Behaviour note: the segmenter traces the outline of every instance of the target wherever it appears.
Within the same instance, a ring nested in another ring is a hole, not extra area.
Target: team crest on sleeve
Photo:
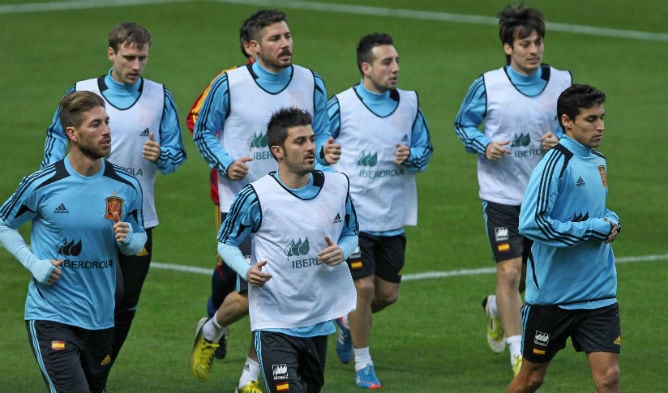
[[[605,166],[604,165],[600,165],[598,168],[600,176],[601,176],[602,184],[605,187],[607,187],[606,170]]]
[[[105,218],[113,221],[113,217],[114,213],[118,214],[119,218],[122,217],[123,201],[120,197],[115,196],[111,196],[106,198]]]

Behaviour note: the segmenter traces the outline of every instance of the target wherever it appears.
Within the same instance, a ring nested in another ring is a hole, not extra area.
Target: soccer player
[[[272,393],[287,392],[319,392],[324,384],[324,372],[327,349],[327,335],[336,332],[332,320],[347,313],[355,307],[355,288],[349,270],[343,263],[357,246],[357,223],[346,175],[339,173],[326,173],[314,170],[317,152],[310,114],[298,108],[282,109],[273,115],[268,125],[267,137],[272,156],[278,161],[278,169],[247,185],[237,196],[218,233],[220,257],[249,282],[250,324],[266,385]],[[254,237],[250,265],[238,246],[252,233]]]
[[[499,33],[507,63],[504,67],[484,73],[472,83],[461,105],[455,121],[455,131],[468,152],[478,155],[477,168],[479,191],[488,238],[496,265],[497,277],[496,294],[485,297],[483,304],[488,320],[487,341],[493,352],[502,353],[508,344],[511,365],[514,375],[519,371],[522,359],[520,350],[521,334],[520,310],[522,305],[521,286],[530,242],[517,231],[520,205],[532,170],[546,151],[557,143],[562,132],[556,119],[556,101],[559,94],[571,84],[571,74],[542,63],[544,48],[545,26],[543,14],[539,10],[521,5],[510,4],[497,14],[499,21]]]
[[[329,126],[326,112],[327,94],[324,82],[318,74],[306,68],[292,63],[293,42],[286,15],[278,10],[259,10],[249,18],[248,30],[250,39],[250,50],[257,54],[255,63],[223,73],[214,80],[201,108],[194,130],[194,141],[201,154],[211,168],[218,171],[218,190],[220,209],[223,215],[228,213],[234,196],[247,184],[276,169],[276,163],[267,147],[266,126],[273,112],[281,108],[288,102],[312,113],[318,153],[316,158],[323,167],[339,160],[341,148],[329,136]],[[203,340],[196,340],[191,355],[191,365],[194,375],[201,380],[209,379],[214,353],[224,332],[226,324],[244,316],[248,311],[247,301],[229,304],[236,309],[229,313],[223,312],[219,309],[212,318],[200,326]],[[245,255],[250,255],[250,238],[240,247]],[[239,293],[245,294],[246,282],[239,282]]]
[[[550,361],[566,344],[566,340],[570,338],[576,350],[586,352],[596,390],[600,393],[616,393],[620,391],[619,380],[620,372],[618,359],[621,345],[621,332],[618,306],[616,298],[617,280],[614,257],[611,244],[621,230],[620,220],[616,213],[608,209],[606,203],[608,188],[606,158],[597,150],[604,136],[605,94],[592,86],[575,84],[558,96],[557,113],[565,133],[558,145],[548,152],[535,169],[529,181],[521,209],[519,231],[533,241],[527,269],[526,302],[522,310],[523,322],[523,362],[520,372],[509,384],[507,393],[535,392],[543,383]]]
[[[376,33],[362,37],[357,47],[357,62],[362,78],[360,83],[334,96],[328,103],[328,112],[334,140],[347,148],[335,168],[349,176],[360,227],[359,248],[347,261],[357,289],[357,307],[348,316],[339,319],[339,337],[336,348],[339,359],[348,364],[354,352],[356,383],[361,388],[373,389],[380,388],[381,384],[377,377],[369,349],[372,315],[397,301],[405,257],[406,236],[404,225],[417,225],[417,204],[416,173],[425,171],[433,150],[426,121],[419,107],[417,92],[398,89],[399,55],[389,34]]]
[[[120,270],[115,315],[114,340],[111,362],[115,361],[128,334],[137,309],[140,293],[149,268],[152,252],[152,231],[159,223],[155,208],[154,185],[158,172],[165,174],[173,173],[186,160],[186,154],[182,141],[176,107],[171,93],[161,84],[143,78],[142,74],[147,61],[151,44],[151,35],[145,28],[135,23],[125,22],[117,25],[110,31],[107,57],[113,65],[106,75],[78,82],[67,91],[92,91],[103,97],[108,104],[107,109],[110,115],[110,126],[114,142],[108,159],[138,179],[142,187],[144,198],[144,223],[148,239],[144,247],[135,255],[121,255],[119,262]],[[42,167],[63,158],[67,142],[66,135],[57,111],[47,132]]]
[[[224,333],[218,342],[218,347],[213,354],[216,359],[224,359],[227,352],[227,326],[240,318],[246,316],[248,312],[247,297],[244,293],[237,292],[237,274],[226,264],[219,257],[216,266],[212,274],[211,283],[211,295],[206,304],[207,316],[199,319],[197,329],[220,310],[221,320],[221,326],[225,327]],[[250,345],[248,355],[239,380],[236,387],[240,393],[262,393],[258,385],[259,369],[258,361],[253,345]],[[214,205],[214,216],[216,232],[219,229],[222,219],[219,202],[218,189],[218,170],[210,169],[210,197]],[[199,95],[192,105],[186,119],[187,128],[193,133],[195,124],[203,103],[210,90],[215,77]],[[240,49],[247,60],[247,64],[252,64],[256,56],[251,47],[248,27],[250,22],[250,17],[243,22],[240,31]],[[220,72],[216,78],[224,73],[238,67],[231,67]],[[241,291],[245,292],[245,285]]]
[[[15,192],[0,208],[0,243],[30,271],[33,277],[29,284],[24,317],[31,347],[49,392],[103,392],[110,371],[114,320],[114,299],[118,254],[131,255],[142,249],[147,238],[142,222],[142,190],[138,181],[119,167],[103,159],[110,154],[112,139],[104,99],[92,92],[76,91],[65,95],[59,106],[59,121],[70,144],[70,153],[65,157],[24,178]],[[17,228],[29,220],[32,224],[31,247],[27,246]]]

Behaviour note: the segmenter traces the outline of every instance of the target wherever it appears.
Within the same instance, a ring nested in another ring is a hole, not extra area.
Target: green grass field
[[[239,23],[258,8],[280,8],[288,13],[295,43],[295,62],[317,70],[326,80],[329,96],[360,81],[354,58],[358,37],[377,30],[391,33],[401,57],[400,88],[419,90],[422,108],[429,123],[435,152],[427,172],[419,177],[420,226],[408,229],[407,275],[493,267],[483,228],[473,156],[466,154],[453,129],[454,117],[470,83],[482,72],[503,65],[504,59],[493,17],[506,1],[432,0],[234,1],[136,1],[145,4],[108,6],[109,1],[62,1],[72,9],[40,6],[38,1],[0,0],[0,198],[2,202],[15,190],[21,178],[39,168],[46,129],[62,94],[76,80],[97,76],[107,71],[106,35],[114,24],[128,19],[145,25],[154,37],[145,77],[165,83],[175,96],[182,120],[194,98],[220,69],[243,61],[238,48]],[[536,0],[526,2],[543,10],[548,21],[545,62],[573,72],[575,82],[592,84],[607,92],[606,135],[601,149],[609,159],[609,206],[622,217],[623,231],[613,247],[620,260],[641,262],[618,264],[623,340],[621,363],[623,392],[638,393],[668,391],[668,288],[668,254],[666,201],[668,193],[668,3],[660,0],[567,0],[557,1]],[[487,348],[480,299],[495,288],[494,274],[482,273],[404,281],[399,302],[375,316],[371,350],[385,392],[501,392],[511,377],[507,354],[495,355]],[[204,274],[155,268],[149,274],[134,327],[109,380],[109,392],[233,392],[250,338],[247,319],[233,326],[228,359],[215,363],[213,376],[207,384],[194,381],[188,363],[195,323],[205,311],[210,276]],[[157,201],[161,224],[154,233],[154,262],[211,269],[215,254],[215,235],[208,191],[208,170],[183,125],[189,159],[176,174],[158,179]],[[40,392],[45,390],[27,341],[22,316],[29,273],[2,248],[0,260],[4,273],[0,275],[0,392]],[[590,392],[594,390],[585,357],[568,346],[553,362],[542,392]],[[340,393],[361,391],[353,384],[353,367],[337,362],[332,336],[324,392]],[[476,15],[480,18],[447,18],[453,15]],[[28,226],[20,230],[29,237]]]

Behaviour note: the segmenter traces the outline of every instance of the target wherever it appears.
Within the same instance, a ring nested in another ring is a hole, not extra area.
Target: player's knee
[[[373,280],[368,279],[366,278],[359,279],[355,281],[355,286],[358,294],[358,298],[371,300],[374,297],[375,287]]]
[[[614,365],[605,369],[604,372],[594,375],[594,381],[598,392],[613,393],[618,391],[619,382],[620,374],[620,370],[618,365]]]
[[[508,285],[519,286],[521,276],[521,271],[511,266],[507,267],[501,268],[497,270],[497,278],[500,283],[504,283]]]
[[[248,297],[241,294],[237,292],[233,292],[226,298],[225,302],[229,304],[230,308],[235,315],[243,316],[248,314],[249,303],[248,302]]]
[[[380,294],[377,299],[378,300],[386,306],[388,306],[397,302],[399,297],[399,296],[398,292],[391,291],[389,292],[385,292]]]
[[[526,378],[522,382],[523,387],[522,391],[535,392],[544,382],[544,374],[536,373],[529,373]]]
[[[375,295],[372,304],[372,312],[376,313],[393,304],[397,302],[399,297],[398,291],[378,291]]]

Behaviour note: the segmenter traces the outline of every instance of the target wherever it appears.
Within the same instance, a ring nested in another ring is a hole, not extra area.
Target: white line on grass
[[[467,269],[448,271],[437,271],[420,273],[403,275],[402,281],[421,280],[439,278],[445,278],[459,276],[466,276],[487,274],[491,274],[495,273],[496,269],[492,267],[488,268]],[[211,275],[213,267],[206,268],[158,262],[151,262],[151,267],[157,269]],[[668,254],[658,254],[656,255],[636,256],[616,258],[617,263],[647,262],[656,261],[668,261]]]
[[[400,9],[344,4],[312,2],[293,0],[280,1],[280,7],[307,10],[376,16],[438,21],[498,26],[498,19],[494,17],[460,14],[455,14],[443,12]],[[616,29],[603,28],[547,22],[547,30],[580,34],[653,41],[668,42],[668,34]],[[271,0],[214,0],[219,2],[237,4],[264,6],[276,6],[278,2]]]
[[[64,1],[37,3],[15,4],[0,5],[0,14],[26,13],[86,9],[96,8],[129,6],[174,3],[189,2],[194,0],[75,0],[73,1]]]
[[[382,17],[391,17],[411,19],[498,26],[498,21],[495,17],[449,13],[443,12],[400,9],[332,3],[311,2],[296,0],[287,0],[279,2],[274,0],[213,0],[222,3],[289,8],[293,9],[375,16]],[[0,5],[0,14],[37,12],[109,7],[190,2],[194,0],[78,0],[43,3],[16,4]],[[551,22],[547,22],[547,30],[578,34],[648,41],[668,42],[668,33],[657,33],[566,24]]]
[[[493,17],[439,12],[364,6],[345,4],[313,2],[294,0],[280,1],[280,6],[286,8],[317,11],[376,16],[475,24],[496,26],[499,21]],[[40,12],[79,9],[190,2],[194,0],[76,0],[56,2],[0,5],[0,14]],[[550,30],[579,34],[652,41],[668,42],[668,34],[604,28],[548,22],[546,27]],[[429,272],[404,275],[403,280],[419,280],[423,279],[484,274],[491,274],[495,272],[495,268],[482,268],[478,269],[468,269],[440,272]],[[203,274],[211,274],[211,268],[205,268],[157,262],[151,262],[153,268]],[[617,263],[668,260],[668,254],[618,258]],[[274,0],[214,0],[223,3],[263,6],[275,6],[279,4]]]

